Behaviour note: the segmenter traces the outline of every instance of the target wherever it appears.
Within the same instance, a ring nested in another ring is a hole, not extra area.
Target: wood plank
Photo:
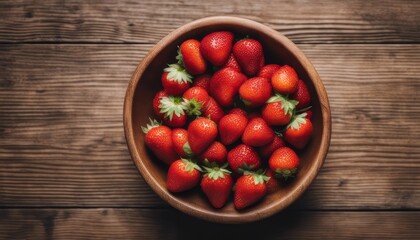
[[[5,239],[138,239],[198,239],[214,239],[215,234],[223,233],[223,239],[309,239],[418,239],[420,234],[419,221],[420,215],[419,211],[409,212],[344,212],[336,211],[332,212],[316,211],[287,211],[260,222],[242,225],[224,225],[211,223],[196,219],[170,209],[114,209],[110,208],[96,209],[0,209],[0,238]]]
[[[237,16],[249,18],[267,25],[283,33],[294,41],[300,43],[385,43],[420,42],[420,5],[418,1],[403,0],[378,2],[373,0],[341,1],[328,0],[321,3],[313,1],[271,1],[267,0],[259,1],[224,1],[222,7],[218,1],[191,1],[187,3],[183,1],[153,1],[149,0],[135,1],[128,0],[120,1],[82,1],[72,0],[64,2],[60,0],[48,0],[40,2],[17,0],[6,0],[0,2],[0,42],[6,43],[15,42],[98,42],[155,43],[171,31],[184,24],[193,20],[208,16],[223,15]]]
[[[32,206],[118,206],[155,207],[162,206],[163,202],[153,193],[141,178],[131,160],[126,147],[122,123],[122,106],[127,83],[137,63],[151,47],[151,45],[109,45],[105,44],[73,45],[49,45],[1,44],[0,49],[0,71],[2,75],[0,79],[0,205],[6,207]],[[304,209],[420,209],[420,123],[418,119],[420,115],[420,68],[420,45],[370,45],[357,44],[317,45],[301,44],[300,46],[313,62],[325,84],[330,98],[333,123],[333,131],[330,151],[323,168],[315,182],[294,207]]]

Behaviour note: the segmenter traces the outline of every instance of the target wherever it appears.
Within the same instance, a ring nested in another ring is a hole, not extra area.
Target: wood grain
[[[41,1],[6,0],[0,2],[0,42],[6,43],[17,42],[71,42],[78,43],[83,42],[96,43],[100,42],[111,43],[155,43],[171,31],[184,24],[199,18],[216,15],[245,17],[265,24],[281,32],[294,41],[300,43],[385,43],[420,42],[420,5],[418,1],[403,0],[393,1],[368,1],[364,0],[350,1],[337,1],[331,0],[319,2],[315,1],[223,1],[207,0],[183,2],[142,0],[138,1],[125,0],[116,2],[108,0],[104,1],[51,0]]]
[[[127,151],[123,132],[122,119],[123,100],[127,83],[137,63],[152,46],[143,44],[119,45],[96,44],[84,45],[52,45],[1,44],[0,49],[0,128],[0,205],[4,207],[39,206],[122,206],[159,207],[164,203],[152,192],[139,175]],[[349,44],[323,45],[299,44],[302,49],[315,65],[328,91],[332,110],[333,130],[330,150],[324,166],[315,182],[294,207],[301,209],[418,209],[420,205],[420,123],[417,119],[420,115],[420,68],[420,45],[398,44],[379,45]]]
[[[420,212],[358,212],[286,211],[271,218],[257,223],[241,225],[223,225],[205,222],[179,213],[172,209],[115,209],[109,208],[87,209],[70,209],[0,209],[0,239],[7,239],[142,239],[202,239],[214,239],[214,233],[223,233],[223,239],[280,239],[409,239],[417,239],[420,234],[419,221]]]

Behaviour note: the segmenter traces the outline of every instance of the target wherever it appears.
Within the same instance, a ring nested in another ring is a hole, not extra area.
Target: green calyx
[[[245,162],[243,162],[241,167],[239,168],[238,169],[239,173],[244,173],[248,171],[249,172],[254,169],[255,166],[253,165],[249,165]]]
[[[183,56],[179,47],[178,45],[177,56],[176,55],[177,64],[185,68],[184,65],[184,63]]]
[[[199,102],[194,98],[190,100],[185,100],[186,104],[186,106],[187,110],[186,110],[188,115],[193,116],[201,116],[202,112],[201,113],[203,103],[201,102]]]
[[[149,117],[150,123],[151,124],[147,124],[146,127],[141,126],[142,131],[143,131],[146,135],[148,131],[153,128],[161,125],[161,123],[154,119],[150,118]]]
[[[179,97],[170,96],[168,97],[163,97],[161,98],[159,103],[160,113],[162,113],[171,120],[172,120],[174,114],[178,117],[185,114],[185,112],[187,109],[186,104],[183,98]]]
[[[197,163],[191,161],[187,159],[181,158],[182,162],[186,164],[184,170],[188,172],[190,172],[194,170],[195,169],[201,172],[203,171],[200,166],[196,164]]]
[[[269,181],[270,179],[270,177],[266,176],[264,171],[261,169],[260,169],[256,171],[244,171],[244,175],[252,175],[254,179],[254,185],[263,184]]]
[[[306,119],[307,114],[306,113],[302,113],[297,115],[296,115],[292,118],[291,122],[287,125],[286,129],[291,128],[296,130],[299,129],[301,124],[305,124],[307,120]]]
[[[182,65],[178,64],[169,64],[167,68],[164,69],[164,72],[168,72],[168,74],[167,78],[171,80],[175,81],[181,84],[184,83],[192,82],[192,78],[193,78],[186,70]]]
[[[192,157],[193,155],[193,153],[190,146],[188,142],[186,142],[183,146],[183,150],[188,157]]]
[[[288,114],[293,115],[294,111],[296,107],[299,102],[295,100],[290,99],[283,95],[276,93],[276,94],[268,99],[266,103],[268,103],[281,102],[284,113],[286,115]]]
[[[290,177],[294,177],[296,174],[298,170],[297,168],[293,168],[289,169],[275,169],[275,177],[278,178],[284,178],[282,179],[286,180]]]
[[[227,165],[226,163],[225,165],[224,165],[220,167],[207,167],[203,166],[204,170],[205,168],[206,174],[203,176],[206,176],[210,178],[211,179],[216,180],[220,178],[225,178],[225,175],[230,175],[231,173],[230,171],[226,169]]]

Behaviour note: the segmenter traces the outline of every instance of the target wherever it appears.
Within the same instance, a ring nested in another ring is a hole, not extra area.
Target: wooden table
[[[381,238],[420,239],[420,1],[414,1],[286,1],[221,1],[223,5],[214,1],[74,1],[48,0],[42,1],[2,0],[0,7],[0,239],[175,239],[206,239],[218,234],[237,239],[255,237],[259,239],[298,238],[344,239],[351,238]],[[321,172],[304,196],[287,210],[261,222],[244,225],[220,225],[195,219],[173,209],[156,196],[140,176],[129,155],[124,136],[122,118],[123,101],[127,84],[135,67],[156,42],[176,28],[195,19],[216,15],[225,15],[246,17],[270,26],[292,39],[313,62],[326,86],[331,104],[333,128],[330,151]]]

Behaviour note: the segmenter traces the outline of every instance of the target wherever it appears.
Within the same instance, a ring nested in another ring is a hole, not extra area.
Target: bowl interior
[[[260,219],[271,215],[292,203],[307,187],[313,179],[321,166],[326,153],[325,144],[329,145],[329,125],[324,124],[326,118],[329,119],[328,102],[320,104],[319,94],[323,87],[321,82],[321,88],[316,86],[320,81],[316,73],[316,82],[313,78],[312,65],[308,66],[308,62],[302,62],[302,52],[295,52],[297,48],[282,35],[260,24],[247,20],[232,18],[224,18],[211,21],[203,21],[187,25],[175,31],[159,42],[151,52],[140,64],[131,82],[133,91],[127,94],[127,98],[133,98],[126,102],[130,103],[125,112],[131,112],[130,119],[125,119],[125,123],[129,125],[129,130],[126,134],[129,142],[130,151],[137,166],[145,179],[158,195],[175,207],[189,214],[212,221],[236,223]],[[277,192],[266,196],[260,203],[241,211],[235,210],[231,200],[224,208],[217,210],[212,208],[205,197],[199,189],[179,194],[172,194],[166,191],[166,180],[167,166],[160,163],[144,145],[144,135],[141,131],[141,126],[145,126],[149,121],[149,116],[153,116],[152,101],[155,93],[161,89],[161,83],[160,79],[163,69],[170,63],[174,63],[178,46],[185,40],[192,38],[200,39],[209,32],[227,30],[239,35],[247,35],[258,40],[263,44],[267,63],[288,64],[296,70],[300,79],[304,80],[312,97],[312,104],[314,132],[311,140],[305,150],[298,153],[301,159],[301,166],[296,178]]]

